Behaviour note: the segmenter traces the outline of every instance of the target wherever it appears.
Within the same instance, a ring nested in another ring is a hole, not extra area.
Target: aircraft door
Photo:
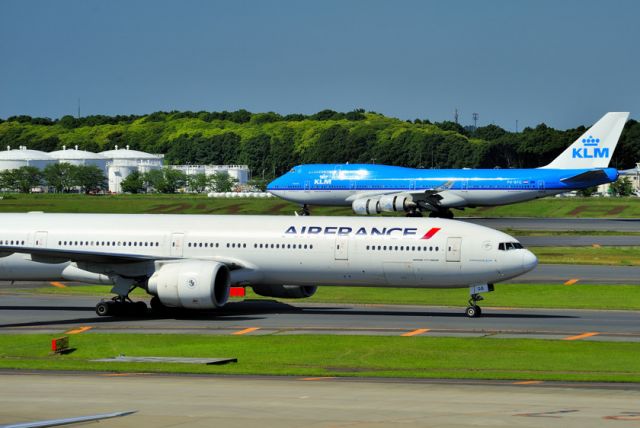
[[[540,192],[544,192],[545,190],[545,184],[544,180],[539,180],[537,184],[539,193]]]
[[[447,239],[446,256],[446,262],[461,262],[461,245],[462,237],[450,237]]]
[[[170,255],[177,257],[183,257],[184,237],[184,233],[173,233],[171,236],[171,240]]]
[[[348,236],[342,236],[338,235],[335,241],[335,245],[334,254],[335,260],[348,260],[348,245],[349,243]]]
[[[308,180],[307,179],[304,183],[304,190],[305,192],[309,192],[310,190],[310,181]]]
[[[34,238],[34,246],[37,247],[46,247],[47,242],[48,232],[46,231],[39,231],[35,233]]]

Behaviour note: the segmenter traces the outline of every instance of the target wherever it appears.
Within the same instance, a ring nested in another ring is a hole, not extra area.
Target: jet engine
[[[362,215],[366,215],[379,214],[381,211],[379,201],[379,199],[375,198],[373,199],[364,198],[355,200],[352,204],[352,208],[355,214]]]
[[[221,263],[209,261],[184,261],[164,264],[148,279],[148,289],[149,293],[156,295],[165,306],[191,309],[211,309],[221,307],[228,301],[230,290],[230,273],[228,267]]]
[[[257,294],[265,297],[288,298],[292,298],[296,299],[303,298],[307,298],[313,296],[317,290],[317,286],[279,285],[263,285],[259,286],[252,286],[253,291]]]
[[[411,198],[406,196],[400,195],[388,195],[380,198],[380,202],[379,205],[381,210],[387,212],[402,212],[409,211],[417,206],[416,205]]]

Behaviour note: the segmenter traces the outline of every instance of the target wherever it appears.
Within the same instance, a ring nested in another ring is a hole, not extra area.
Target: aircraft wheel
[[[99,316],[107,316],[111,315],[112,311],[111,307],[110,302],[99,302],[96,306],[96,314]]]
[[[472,318],[479,317],[481,314],[481,308],[478,306],[475,305],[467,307],[465,312],[466,316]]]

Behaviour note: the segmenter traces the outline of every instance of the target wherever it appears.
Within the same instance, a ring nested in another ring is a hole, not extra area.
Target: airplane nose
[[[528,272],[529,271],[536,267],[536,266],[538,262],[537,258],[531,251],[527,250],[525,250],[523,254],[523,269]]]

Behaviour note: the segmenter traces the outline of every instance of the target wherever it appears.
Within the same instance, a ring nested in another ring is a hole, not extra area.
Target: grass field
[[[550,264],[575,264],[596,265],[619,266],[640,266],[640,247],[627,246],[619,247],[608,247],[591,246],[587,247],[537,247],[529,248],[538,258],[539,263]]]
[[[584,285],[576,284],[569,286],[558,284],[496,284],[496,291],[484,295],[486,300],[481,303],[486,307],[543,308],[604,309],[640,310],[640,286],[628,285]],[[311,303],[425,305],[463,307],[467,305],[468,289],[390,289],[367,287],[319,287],[317,292],[313,297],[306,299],[277,299],[294,305],[302,302]],[[110,286],[75,286],[62,289],[51,287],[24,289],[23,292],[56,295],[87,295],[104,297],[109,295]],[[247,288],[247,299],[267,299],[254,294],[251,289]],[[147,295],[144,291],[137,289],[131,296],[139,298]],[[12,291],[20,291],[19,284]]]
[[[343,376],[491,379],[640,382],[640,344],[611,342],[577,342],[525,339],[397,337],[335,336],[310,336],[306,335],[238,337],[189,335],[145,335],[84,333],[70,337],[70,346],[77,350],[67,355],[49,355],[51,335],[0,335],[0,369],[86,370],[128,372],[178,372],[261,375]],[[135,356],[208,357],[237,357],[239,363],[217,366],[171,363],[110,363],[90,362],[91,359],[114,357],[120,355]]]
[[[0,203],[0,212],[23,212],[32,211],[86,213],[174,213],[197,214],[262,214],[291,215],[299,206],[276,198],[263,199],[251,198],[212,199],[202,195],[126,195],[98,196],[45,194],[41,195],[13,195],[4,195]],[[640,217],[640,198],[558,198],[550,197],[519,204],[497,207],[487,207],[455,211],[457,217],[466,216],[501,217],[604,217],[621,218]],[[350,208],[320,207],[312,207],[313,215],[352,215]]]

